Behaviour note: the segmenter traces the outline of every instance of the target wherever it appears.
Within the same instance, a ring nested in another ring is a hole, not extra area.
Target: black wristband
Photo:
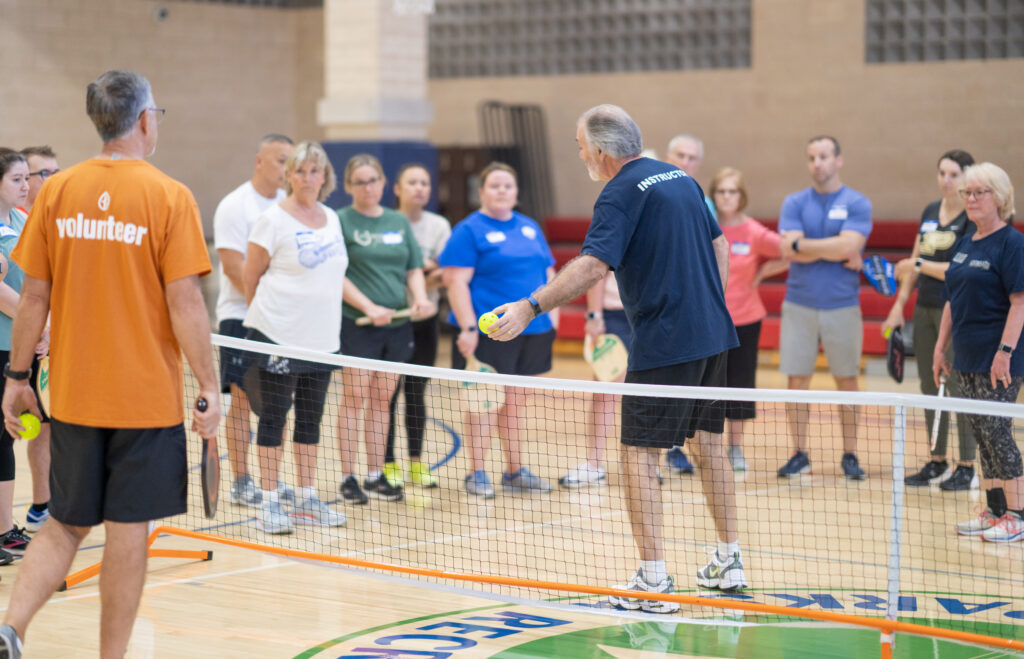
[[[533,313],[535,318],[543,312],[539,303],[533,295],[531,295],[525,298],[531,306]]]
[[[1014,346],[1005,343],[1001,343],[998,348],[999,351],[1012,355],[1014,351]]]
[[[3,373],[4,377],[14,380],[22,381],[24,380],[28,380],[30,376],[30,370],[20,371],[15,371],[11,369],[10,361],[4,364]]]
[[[590,311],[586,313],[585,318],[587,320],[596,320],[604,318],[601,312]]]
[[[794,253],[799,253],[799,249],[798,245],[799,241],[799,237],[793,241],[791,246]]]

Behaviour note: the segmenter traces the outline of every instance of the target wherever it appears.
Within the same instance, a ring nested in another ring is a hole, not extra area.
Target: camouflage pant
[[[982,473],[985,478],[1001,480],[1011,480],[1024,475],[1021,454],[1014,439],[1012,418],[1008,417],[968,414],[967,418],[973,429],[977,441]],[[1012,377],[1009,387],[1000,386],[993,390],[989,373],[971,373],[957,372],[960,380],[962,396],[969,399],[1012,403],[1016,401],[1019,392],[1024,381],[1024,377]]]

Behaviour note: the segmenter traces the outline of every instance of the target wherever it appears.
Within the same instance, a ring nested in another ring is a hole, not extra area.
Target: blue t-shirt
[[[971,223],[966,233],[955,245],[951,262],[946,274],[945,289],[949,300],[953,325],[954,369],[970,373],[989,373],[995,353],[1000,343],[1010,307],[1009,294],[1024,292],[1024,235],[1008,226],[977,241],[972,240],[976,227]],[[1024,376],[1024,331],[1009,361],[1012,376]]]
[[[500,305],[529,296],[547,282],[547,268],[554,266],[555,260],[539,226],[534,220],[517,212],[508,221],[498,220],[476,211],[456,225],[438,260],[440,266],[472,267],[474,271],[469,288],[476,317]],[[522,334],[537,334],[549,331],[554,327],[547,313],[537,316],[528,326]],[[448,322],[457,326],[454,311],[448,315]]]
[[[697,360],[718,354],[738,345],[736,331],[726,308],[722,284],[712,243],[722,232],[709,213],[699,184],[676,167],[652,159],[641,158],[629,162],[607,183],[595,204],[593,218],[581,251],[605,262],[615,271],[621,297],[634,336],[629,357],[629,370],[636,371]]]
[[[803,231],[805,237],[815,239],[834,237],[842,231],[856,231],[868,238],[872,228],[872,204],[864,195],[844,185],[838,192],[821,195],[811,187],[786,197],[781,208],[778,228],[779,232],[794,230]],[[791,262],[787,281],[786,300],[799,305],[819,309],[834,309],[859,305],[860,274],[835,261],[820,260],[809,263]]]
[[[24,281],[24,274],[20,267],[10,257],[11,253],[17,244],[20,235],[27,219],[26,215],[16,209],[12,209],[6,222],[0,221],[0,252],[8,261],[8,272],[2,281],[19,294]],[[0,350],[11,350],[11,333],[13,318],[0,312]]]

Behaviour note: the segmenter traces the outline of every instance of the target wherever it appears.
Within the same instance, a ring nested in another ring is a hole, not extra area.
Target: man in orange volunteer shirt
[[[7,383],[2,405],[6,425],[12,434],[23,428],[17,416],[25,410],[40,413],[26,377],[32,353],[50,312],[51,321],[51,521],[43,526],[25,555],[0,631],[0,659],[21,657],[21,640],[31,619],[61,584],[80,544],[94,525],[105,525],[101,595],[100,657],[124,656],[145,581],[148,521],[186,512],[187,468],[184,421],[182,350],[191,366],[208,409],[193,414],[192,428],[204,436],[215,436],[220,417],[218,380],[213,364],[208,316],[197,279],[211,270],[198,210],[191,191],[144,161],[155,151],[162,109],[155,107],[150,83],[138,73],[117,70],[105,73],[87,87],[87,111],[103,141],[102,154],[51,177],[40,192],[13,258],[27,274],[12,333],[11,361],[3,368]]]

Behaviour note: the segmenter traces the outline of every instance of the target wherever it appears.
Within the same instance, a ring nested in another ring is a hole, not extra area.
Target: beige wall
[[[430,137],[437,144],[473,144],[480,138],[475,107],[482,100],[540,104],[546,109],[558,212],[587,216],[601,186],[590,182],[574,148],[575,121],[582,111],[599,103],[617,103],[629,110],[644,131],[645,143],[663,156],[667,142],[676,132],[690,132],[702,137],[707,149],[699,180],[705,186],[718,166],[738,166],[747,177],[752,215],[775,217],[785,194],[810,184],[803,162],[805,139],[817,133],[833,133],[841,142],[845,157],[843,180],[873,199],[876,218],[917,217],[927,201],[938,197],[933,168],[940,153],[951,148],[966,148],[978,158],[1001,164],[1024,192],[1024,60],[865,66],[863,53],[864,13],[862,0],[753,0],[752,68],[744,70],[487,79],[433,80],[429,94],[436,111]]]
[[[160,144],[152,162],[193,189],[208,228],[218,199],[251,175],[256,142],[266,132],[284,132],[297,139],[322,137],[316,123],[315,105],[323,90],[323,33],[319,10],[258,9],[221,4],[158,2],[145,0],[1,0],[0,5],[0,43],[4,43],[0,81],[0,144],[16,148],[46,142],[54,147],[64,167],[97,153],[99,140],[84,112],[86,84],[106,69],[129,68],[142,72],[153,84],[156,102],[169,111],[160,127]],[[163,6],[169,13],[162,23],[153,19],[156,7]]]

